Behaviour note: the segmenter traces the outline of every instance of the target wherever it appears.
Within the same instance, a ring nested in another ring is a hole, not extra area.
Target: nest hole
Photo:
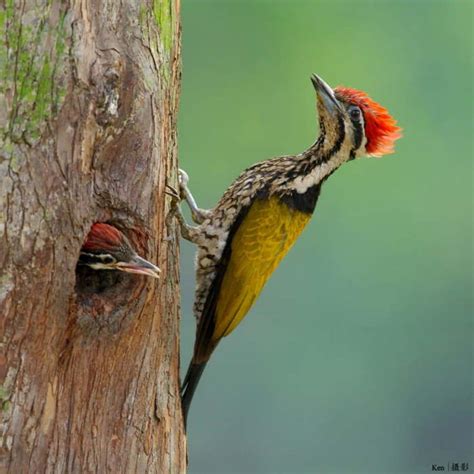
[[[110,332],[115,333],[119,331],[123,324],[133,317],[135,306],[140,305],[143,295],[143,288],[146,283],[146,279],[136,275],[116,270],[94,269],[86,265],[77,263],[75,271],[76,275],[75,292],[77,315],[77,324],[92,333],[105,328]]]

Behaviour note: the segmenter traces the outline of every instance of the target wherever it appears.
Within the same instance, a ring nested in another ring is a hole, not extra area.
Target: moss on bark
[[[12,143],[24,143],[32,145],[39,139],[50,118],[55,116],[65,96],[65,87],[62,79],[66,45],[65,12],[48,0],[36,2],[33,8],[26,10],[24,4],[11,0],[7,0],[0,12],[0,35],[4,43],[0,49],[0,97],[2,97],[0,121],[0,147],[8,156]]]

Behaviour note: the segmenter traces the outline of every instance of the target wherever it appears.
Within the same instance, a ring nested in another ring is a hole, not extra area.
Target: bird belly
[[[303,212],[291,206],[274,196],[266,199],[257,199],[252,205],[233,237],[231,243],[231,255],[222,282],[217,301],[215,316],[215,323],[212,340],[216,343],[221,338],[230,334],[246,315],[275,269],[294,243],[311,217],[311,213]]]

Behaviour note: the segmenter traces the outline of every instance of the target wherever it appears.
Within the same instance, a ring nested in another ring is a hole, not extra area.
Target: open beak
[[[341,105],[336,98],[334,92],[331,88],[325,81],[315,74],[311,75],[311,80],[318,96],[324,106],[328,112],[333,113],[337,111],[342,112],[343,110]]]
[[[131,273],[144,275],[153,277],[158,278],[161,271],[158,267],[137,255],[136,255],[128,262],[118,262],[116,265],[116,269],[126,272]]]

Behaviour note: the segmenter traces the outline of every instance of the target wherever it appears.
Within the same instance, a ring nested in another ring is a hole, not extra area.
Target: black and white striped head
[[[115,227],[104,223],[95,223],[92,227],[81,249],[79,260],[79,265],[86,265],[95,270],[117,270],[125,272],[150,276],[155,278],[159,278],[160,269],[151,263],[137,255],[126,236]]]
[[[339,148],[344,150],[350,159],[362,156],[373,156],[380,157],[394,152],[394,142],[401,137],[401,129],[397,125],[395,120],[384,107],[371,99],[365,92],[345,87],[338,87],[333,90],[330,86],[317,75],[313,75],[311,79],[317,93],[317,104],[321,131],[331,143],[341,142]]]

